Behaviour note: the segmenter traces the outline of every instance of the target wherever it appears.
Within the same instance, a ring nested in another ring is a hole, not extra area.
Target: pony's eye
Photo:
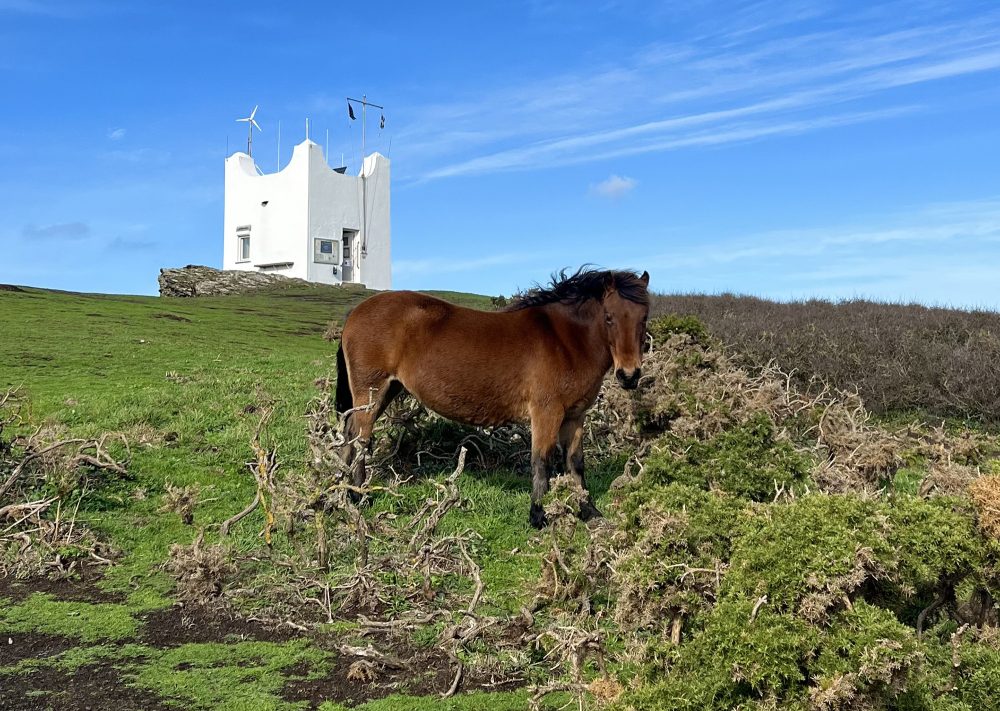
[[[606,323],[609,325],[613,323],[613,316],[610,314],[606,313],[605,318]]]

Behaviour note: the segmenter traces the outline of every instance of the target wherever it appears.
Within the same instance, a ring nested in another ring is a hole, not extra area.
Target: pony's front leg
[[[547,524],[543,506],[543,500],[549,489],[549,480],[553,471],[554,459],[557,450],[559,429],[562,418],[562,413],[542,412],[532,413],[531,425],[532,433],[532,488],[530,514],[530,524],[537,529],[541,529]]]
[[[587,488],[584,473],[584,454],[583,450],[584,434],[584,419],[582,417],[565,420],[560,430],[560,443],[565,453],[566,461],[565,465],[567,473],[576,478],[577,482],[587,496],[580,506],[579,517],[583,522],[602,515],[594,505],[589,491]]]

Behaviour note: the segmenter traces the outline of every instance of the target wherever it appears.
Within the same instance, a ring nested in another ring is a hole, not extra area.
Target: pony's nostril
[[[625,372],[622,368],[618,368],[615,373],[616,377],[620,382],[624,382],[626,380],[626,376]]]

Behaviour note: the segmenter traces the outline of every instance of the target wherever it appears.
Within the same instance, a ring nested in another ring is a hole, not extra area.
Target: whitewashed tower
[[[308,139],[294,147],[291,161],[276,173],[261,174],[250,154],[238,151],[225,160],[224,269],[269,272],[325,284],[358,283],[372,289],[391,289],[390,228],[390,161],[376,152],[365,158],[359,176],[350,176],[330,168],[319,145]]]

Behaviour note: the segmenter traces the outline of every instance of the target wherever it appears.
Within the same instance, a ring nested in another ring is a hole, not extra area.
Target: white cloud
[[[578,71],[542,76],[513,85],[466,93],[453,103],[411,107],[397,134],[406,164],[415,168],[423,180],[517,170],[541,169],[602,160],[610,157],[657,152],[821,130],[864,121],[886,120],[907,113],[940,109],[931,93],[917,105],[900,106],[899,88],[1000,69],[1000,12],[955,19],[943,10],[931,12],[917,24],[901,29],[890,7],[880,13],[870,9],[836,28],[760,41],[754,17],[744,18],[748,26],[725,33],[683,38],[668,45],[641,46],[626,61],[596,62]]]
[[[115,128],[109,131],[107,135],[108,139],[115,141],[120,140],[125,137],[127,132],[125,128],[118,127],[120,128]]]
[[[633,190],[639,182],[630,177],[613,174],[605,180],[591,186],[590,190],[591,194],[610,199],[619,199]]]

